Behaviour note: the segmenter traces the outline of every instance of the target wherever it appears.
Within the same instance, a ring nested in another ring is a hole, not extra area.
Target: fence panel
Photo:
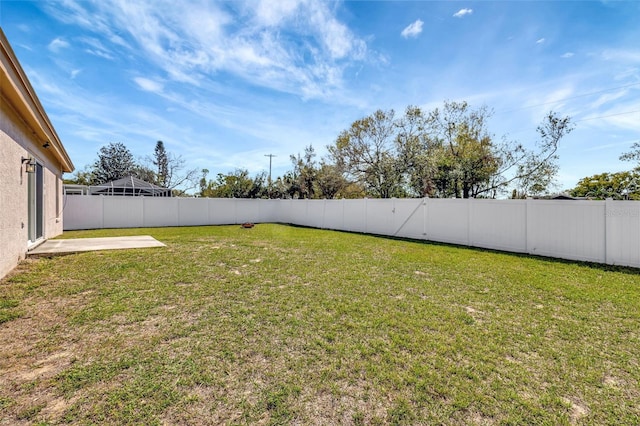
[[[392,236],[397,236],[406,238],[421,239],[425,239],[425,227],[426,199],[396,199],[394,205],[394,214],[395,218]]]
[[[441,242],[468,245],[469,239],[469,199],[428,199],[426,205],[426,239]]]
[[[311,226],[307,217],[307,210],[308,206],[305,200],[291,200],[287,207],[289,220],[288,223],[303,226]]]
[[[143,226],[148,227],[178,226],[180,222],[179,213],[179,198],[151,197],[138,197],[143,199]]]
[[[635,202],[606,200],[606,263],[610,264],[640,267],[640,203]]]
[[[179,198],[178,208],[179,226],[194,226],[209,225],[209,201],[204,198]]]
[[[395,232],[394,225],[394,204],[395,200],[367,199],[366,202],[365,220],[367,233],[382,235],[391,235]]]
[[[366,215],[365,217],[367,199],[350,199],[348,200],[344,200],[343,209],[343,222],[344,230],[355,232],[359,232],[366,233]]]
[[[325,200],[325,208],[324,227],[328,229],[342,230],[346,230],[344,223],[344,200]]]
[[[124,197],[111,196],[107,197],[101,197],[103,200],[103,212],[104,216],[103,223],[103,228],[116,228],[139,227],[144,227],[144,197]]]
[[[303,202],[306,207],[306,222],[305,226],[316,228],[322,228],[324,221],[324,200],[304,200]]]
[[[211,199],[207,199],[209,203],[209,224],[214,225],[233,224],[238,223],[236,220],[236,199],[217,199],[213,198]]]
[[[64,206],[63,215],[64,221],[63,226],[65,230],[99,229],[104,227],[103,219],[104,217],[103,197],[78,196],[76,195],[64,195]]]
[[[270,200],[258,200],[259,216],[258,220],[255,222],[268,223],[273,223],[280,222],[279,211],[279,202],[282,200]]]
[[[526,200],[469,200],[469,245],[486,248],[516,252],[526,252],[527,248],[526,237],[527,223]]]
[[[293,202],[294,200],[285,199],[281,200],[278,200],[278,223],[293,224],[294,222],[294,218],[291,211]]]
[[[528,226],[527,231],[528,253],[533,254],[570,259],[605,263],[605,203],[600,201],[583,201],[579,202],[562,200],[528,200],[527,217]]]
[[[229,223],[255,223],[260,221],[259,208],[259,204],[260,200],[244,199],[235,199],[236,215],[235,221]]]

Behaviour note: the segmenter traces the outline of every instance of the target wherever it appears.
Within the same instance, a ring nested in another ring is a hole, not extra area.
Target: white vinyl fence
[[[312,227],[426,240],[591,262],[640,267],[640,202],[627,201],[513,200],[436,199],[286,200],[129,197],[112,197],[71,195],[65,197],[64,230],[111,228],[185,226],[276,222]]]

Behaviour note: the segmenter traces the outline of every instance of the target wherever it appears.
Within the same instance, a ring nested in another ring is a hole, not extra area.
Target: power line
[[[500,111],[496,113],[496,115],[506,113],[518,111],[538,107],[553,104],[559,103],[564,101],[576,99],[595,95],[611,91],[640,85],[640,82],[636,82],[625,85],[619,86],[598,91],[581,94],[552,101],[539,104],[523,106],[523,107]]]
[[[600,119],[608,118],[622,115],[626,115],[636,113],[640,113],[640,110],[632,110],[634,111],[629,111],[612,114],[600,116],[586,118],[578,120],[571,120],[571,123],[575,123]],[[506,135],[511,135],[531,131],[531,129],[521,129],[513,132],[510,132],[504,134]]]
[[[640,110],[635,110],[633,111],[623,112],[609,115],[593,117],[583,119],[579,120],[575,120],[573,121],[574,123],[578,122],[587,121],[605,118],[636,113],[640,113]]]

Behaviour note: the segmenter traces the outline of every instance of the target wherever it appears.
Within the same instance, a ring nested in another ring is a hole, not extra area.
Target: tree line
[[[209,170],[185,170],[183,158],[167,153],[161,140],[157,142],[153,155],[138,163],[122,143],[113,143],[101,148],[95,163],[76,174],[72,182],[93,185],[132,175],[183,194],[192,194],[203,197],[268,198],[388,198],[392,197],[491,198],[508,195],[515,198],[545,194],[553,189],[558,171],[558,148],[560,140],[574,129],[569,117],[561,117],[552,111],[548,113],[537,128],[537,141],[531,148],[505,137],[497,138],[487,128],[492,112],[485,106],[474,108],[466,102],[444,102],[443,106],[427,111],[415,106],[408,106],[402,114],[389,110],[380,110],[355,121],[338,135],[333,143],[327,146],[327,155],[319,160],[312,145],[305,146],[303,154],[290,155],[291,170],[271,180],[264,171],[252,176],[243,168],[209,177]]]
[[[582,178],[575,187],[569,192],[571,196],[600,200],[610,198],[618,200],[640,200],[640,142],[636,142],[631,146],[631,150],[620,155],[619,159],[623,161],[635,163],[633,169],[619,172],[605,172]]]

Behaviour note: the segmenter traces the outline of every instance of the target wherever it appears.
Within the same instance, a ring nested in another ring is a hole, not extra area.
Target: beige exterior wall
[[[2,30],[0,27],[0,279],[4,276],[22,260],[31,246],[62,233],[62,172],[73,172],[73,165]],[[42,238],[29,243],[29,180],[37,175],[27,173],[21,159],[34,157],[42,167]]]
[[[42,147],[40,142],[32,137],[32,131],[12,108],[5,98],[0,98],[0,277],[4,276],[24,258],[28,249],[28,175],[21,161],[23,157],[33,156],[43,167],[44,174],[43,205],[44,238],[50,238],[62,233],[62,204],[61,182],[62,170],[61,166],[52,153]]]

